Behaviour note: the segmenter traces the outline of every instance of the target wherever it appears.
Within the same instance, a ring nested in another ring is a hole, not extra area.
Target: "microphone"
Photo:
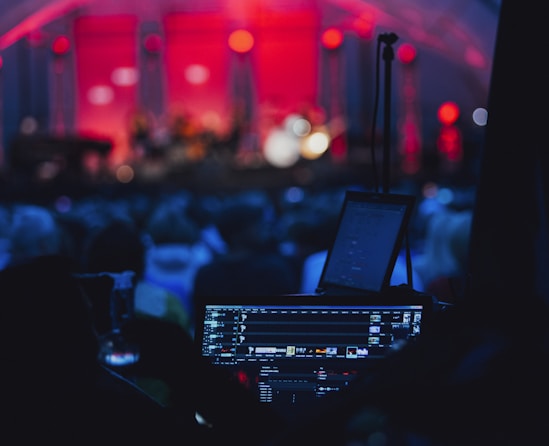
[[[390,32],[392,33],[383,33],[378,36],[378,40],[388,45],[392,45],[393,44],[398,40],[398,36],[394,33]]]

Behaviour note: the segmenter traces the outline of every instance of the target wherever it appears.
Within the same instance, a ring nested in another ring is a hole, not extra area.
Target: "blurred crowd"
[[[0,268],[42,255],[59,254],[71,259],[75,271],[81,274],[115,273],[130,270],[135,273],[135,309],[138,314],[175,321],[192,334],[193,327],[194,295],[245,295],[314,293],[326,255],[334,236],[345,187],[313,191],[292,188],[275,195],[259,189],[220,195],[200,195],[187,190],[154,194],[137,193],[117,198],[93,195],[75,200],[63,197],[48,205],[25,202],[3,203],[0,207]],[[463,291],[466,281],[466,268],[472,207],[453,208],[432,198],[419,197],[409,228],[414,289],[432,294],[443,301],[455,301]],[[407,281],[404,248],[396,264],[391,284],[398,285]]]
[[[546,373],[544,337],[536,332],[546,325],[546,312],[533,308],[528,318],[517,319],[511,308],[474,308],[474,297],[459,302],[467,290],[467,264],[472,207],[447,205],[432,197],[420,197],[409,231],[415,289],[456,305],[436,319],[432,332],[390,358],[380,372],[355,381],[352,392],[340,392],[301,425],[283,426],[268,407],[255,401],[229,376],[205,363],[193,346],[194,302],[200,295],[246,294],[255,296],[312,292],[335,231],[345,188],[312,192],[294,189],[275,197],[259,189],[225,195],[197,195],[185,190],[152,196],[139,194],[122,197],[91,196],[72,201],[65,197],[50,205],[16,202],[0,205],[0,286],[3,292],[1,349],[8,359],[1,376],[9,384],[2,403],[10,416],[6,426],[22,442],[47,438],[59,444],[116,444],[145,441],[157,444],[219,444],[231,430],[238,432],[239,445],[271,446],[314,443],[335,446],[384,444],[394,446],[484,445],[539,444],[541,421],[529,399],[545,400],[547,386],[540,386]],[[108,368],[98,358],[110,325],[93,312],[96,305],[108,313],[113,274],[131,271],[135,316],[124,325],[122,334],[126,343],[138,345],[139,361]],[[406,277],[403,253],[395,266],[392,283],[398,286]],[[402,406],[398,399],[418,402],[415,407]],[[517,334],[528,332],[527,346]],[[518,350],[529,362],[515,360]]]

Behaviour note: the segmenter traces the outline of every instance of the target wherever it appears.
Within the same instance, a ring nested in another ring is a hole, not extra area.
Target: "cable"
[[[375,150],[377,116],[379,100],[380,68],[381,40],[382,39],[378,39],[377,42],[376,52],[375,73],[375,87],[374,104],[372,121],[371,134],[371,152],[372,168],[374,187],[375,193],[379,192],[379,178],[376,159]]]
[[[374,188],[375,192],[379,192],[379,177],[376,158],[375,150],[376,132],[377,118],[379,103],[380,79],[380,75],[381,43],[383,43],[390,46],[398,40],[398,36],[394,33],[383,33],[378,36],[376,50],[375,73],[375,90],[371,134],[371,153]]]

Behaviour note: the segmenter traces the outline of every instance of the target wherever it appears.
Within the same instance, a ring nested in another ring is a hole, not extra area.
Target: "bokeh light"
[[[131,166],[127,165],[120,165],[116,170],[116,179],[121,183],[130,183],[133,179],[135,174],[134,171]]]
[[[333,28],[329,28],[323,32],[321,37],[321,41],[324,47],[331,50],[338,48],[343,42],[343,33],[339,29]]]
[[[398,47],[397,52],[397,56],[401,63],[405,64],[409,64],[413,62],[416,58],[417,52],[416,48],[412,45],[408,43],[404,43]]]
[[[460,112],[459,107],[455,102],[450,101],[446,101],[440,105],[437,116],[440,122],[445,125],[450,125],[454,124],[457,120],[459,116]]]
[[[65,54],[69,51],[70,47],[70,41],[67,36],[62,35],[55,38],[52,44],[52,50],[55,55],[60,56]]]
[[[283,129],[275,128],[270,132],[265,141],[263,151],[264,157],[272,166],[282,168],[289,167],[295,164],[299,160],[300,154],[300,140],[288,132]]]
[[[473,111],[472,118],[474,123],[479,126],[484,126],[487,124],[488,116],[488,111],[484,108],[477,108]]]
[[[306,119],[302,116],[297,114],[289,114],[285,119],[283,125],[286,131],[298,137],[302,137],[308,135],[311,130],[311,123]]]
[[[105,85],[98,85],[89,89],[87,97],[89,102],[93,105],[100,106],[109,104],[113,101],[114,95],[113,89],[109,86]]]
[[[136,85],[139,79],[139,74],[138,70],[134,67],[120,67],[113,70],[111,76],[111,80],[114,85],[121,86],[129,86]]]
[[[210,77],[210,73],[207,67],[203,65],[199,64],[190,64],[185,70],[184,74],[186,79],[190,84],[197,85],[205,84]]]
[[[161,36],[155,33],[150,33],[145,36],[143,40],[143,46],[148,53],[155,54],[161,51],[163,43]]]
[[[254,43],[254,38],[252,34],[246,30],[240,29],[232,32],[229,37],[228,42],[229,47],[234,51],[238,53],[246,53],[250,51],[253,47]]]
[[[303,157],[310,160],[316,159],[326,152],[329,147],[330,142],[330,138],[326,130],[315,130],[309,135],[304,138],[302,142],[300,152]]]

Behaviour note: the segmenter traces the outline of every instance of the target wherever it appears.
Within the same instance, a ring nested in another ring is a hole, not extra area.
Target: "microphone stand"
[[[385,63],[384,92],[384,126],[383,149],[383,162],[382,189],[384,193],[389,193],[390,186],[391,162],[391,127],[390,123],[391,111],[391,63],[394,59],[394,52],[392,45],[398,40],[398,36],[393,33],[386,33],[379,36],[379,41],[385,44],[382,57]],[[406,233],[405,242],[407,281],[410,288],[413,289],[413,280],[411,254],[408,237]]]
[[[378,39],[385,44],[383,52],[383,60],[385,61],[384,94],[384,125],[383,148],[383,178],[382,189],[384,193],[389,193],[391,168],[391,127],[390,123],[391,111],[391,63],[394,58],[394,52],[392,45],[398,40],[398,36],[393,33],[381,34]]]

